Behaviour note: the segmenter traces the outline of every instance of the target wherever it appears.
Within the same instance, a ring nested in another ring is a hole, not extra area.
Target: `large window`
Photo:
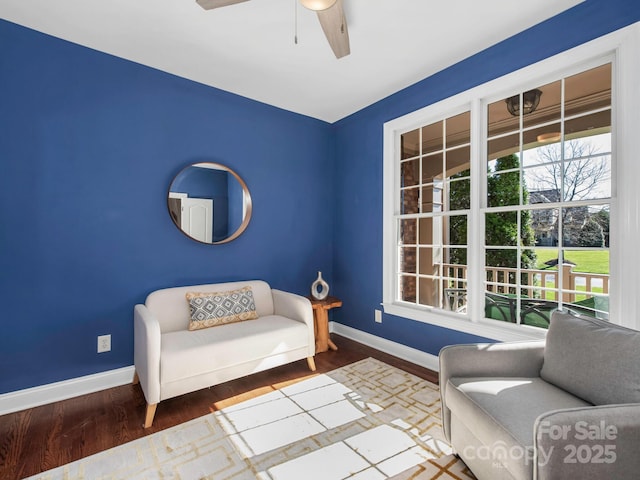
[[[629,188],[631,173],[638,173],[638,140],[628,133],[634,129],[620,121],[631,116],[617,110],[624,95],[632,104],[640,102],[638,94],[629,92],[638,74],[637,44],[596,59],[586,59],[567,68],[566,59],[549,61],[549,67],[539,67],[541,81],[533,82],[535,67],[453,97],[385,125],[384,294],[383,303],[387,312],[502,340],[543,336],[553,311],[560,309],[609,320],[638,286],[635,276],[624,268],[626,254],[638,259],[636,242],[624,233],[640,231],[640,223],[634,209],[640,200],[637,186]],[[615,322],[638,328],[640,322],[619,319]],[[628,59],[623,69],[621,57]],[[626,283],[632,278],[636,287]]]
[[[466,236],[458,233],[466,230],[470,196],[470,114],[469,111],[423,126],[401,135],[399,190],[400,211],[396,218],[399,235],[398,258],[398,298],[406,302],[438,308],[446,308],[444,294],[454,285],[461,289],[466,288]]]
[[[551,314],[556,309],[567,309],[595,317],[609,318],[609,261],[612,152],[611,145],[611,96],[612,74],[611,63],[605,64],[491,103],[486,108],[486,177],[484,181],[486,196],[480,204],[484,228],[485,316],[492,319],[544,328],[548,327]]]

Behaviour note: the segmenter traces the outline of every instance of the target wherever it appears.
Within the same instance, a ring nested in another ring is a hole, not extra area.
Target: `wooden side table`
[[[328,312],[330,309],[342,306],[342,301],[336,297],[328,296],[322,300],[318,300],[310,296],[306,296],[311,302],[314,315],[314,328],[316,349],[316,353],[325,352],[330,348],[333,350],[337,350],[337,346],[332,342],[329,336],[328,317]]]

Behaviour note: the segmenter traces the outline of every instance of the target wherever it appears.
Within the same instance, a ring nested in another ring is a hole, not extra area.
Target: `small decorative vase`
[[[311,295],[317,300],[324,300],[328,296],[329,290],[329,285],[323,280],[321,272],[319,270],[317,279],[312,283],[311,288]]]

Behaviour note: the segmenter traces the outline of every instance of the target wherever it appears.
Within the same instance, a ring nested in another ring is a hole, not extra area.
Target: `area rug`
[[[438,386],[372,358],[363,360],[236,404],[202,417],[29,478],[43,480],[101,479],[248,480],[331,480],[348,479],[352,480],[465,479],[474,478],[463,463],[453,455],[442,434]]]

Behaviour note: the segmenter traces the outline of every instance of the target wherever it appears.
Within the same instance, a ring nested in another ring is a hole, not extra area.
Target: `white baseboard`
[[[437,372],[439,371],[439,363],[438,356],[427,353],[368,333],[351,327],[334,322],[330,322],[330,331],[379,350],[424,367]]]
[[[135,369],[131,366],[67,380],[8,393],[0,395],[0,415],[6,414],[79,396],[118,386],[124,385],[132,382]]]

